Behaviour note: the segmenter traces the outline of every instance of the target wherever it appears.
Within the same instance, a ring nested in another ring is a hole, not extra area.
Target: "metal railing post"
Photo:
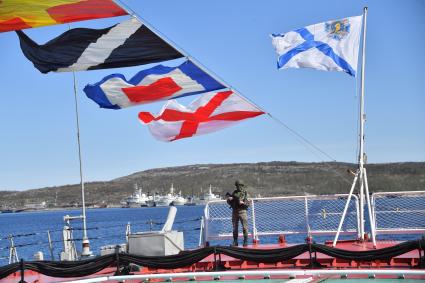
[[[8,237],[10,242],[9,255],[9,264],[14,263],[19,261],[19,259],[16,247],[14,244],[13,235],[9,235]]]
[[[305,218],[306,226],[307,236],[310,237],[311,237],[309,221],[309,216],[308,205],[308,201],[306,196],[304,197],[305,207]]]
[[[54,260],[53,245],[52,243],[50,231],[49,230],[47,231],[48,239],[49,246],[50,256],[52,261]]]
[[[204,212],[204,232],[203,243],[205,247],[208,241],[208,231],[209,213],[209,205],[207,202]]]
[[[120,268],[120,260],[119,255],[120,251],[120,247],[121,246],[117,245],[115,247],[115,255],[116,267],[116,271],[114,275],[116,276],[117,275],[121,275]]]
[[[378,227],[377,221],[375,202],[375,193],[373,193],[371,199],[371,206],[374,222],[374,227],[375,237],[377,236],[377,232],[376,231]]]
[[[204,216],[201,217],[200,229],[199,238],[198,244],[199,248],[204,242],[204,238],[203,240],[204,236],[203,237],[204,229]]]
[[[256,226],[255,213],[254,201],[255,200],[251,199],[251,205],[252,221],[253,236],[253,240],[258,240],[257,235],[257,230]]]
[[[364,168],[364,179],[365,191],[366,195],[367,203],[369,218],[371,229],[372,238],[373,246],[376,248],[375,221],[372,211],[368,185],[366,168]]]
[[[356,211],[357,228],[357,239],[360,239],[361,234],[360,229],[360,213],[359,215],[360,207],[359,200],[357,196],[353,195],[355,197],[356,201],[355,205]]]
[[[21,278],[19,282],[20,283],[28,283],[24,280],[25,278],[25,269],[24,262],[23,258],[21,258],[20,263],[20,278]]]

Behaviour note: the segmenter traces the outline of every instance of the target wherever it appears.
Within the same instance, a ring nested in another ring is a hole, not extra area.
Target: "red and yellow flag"
[[[111,0],[0,0],[0,32],[10,31],[36,27],[50,25],[79,21],[100,18],[119,16],[128,14],[120,7]]]

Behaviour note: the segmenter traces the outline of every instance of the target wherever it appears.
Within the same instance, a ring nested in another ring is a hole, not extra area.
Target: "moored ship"
[[[142,192],[142,189],[138,187],[137,182],[134,186],[134,193],[130,196],[127,198],[126,198],[124,202],[127,207],[134,207],[147,206],[147,202],[152,198],[146,195],[146,194]]]
[[[212,187],[210,184],[208,191],[202,194],[199,198],[195,198],[194,201],[196,205],[206,205],[208,202],[213,201],[222,200],[222,198],[218,195],[214,194],[212,191]]]
[[[177,206],[186,205],[187,203],[187,198],[183,197],[181,193],[181,191],[179,191],[179,192],[176,196],[172,203],[172,205]]]
[[[170,206],[176,198],[176,196],[174,192],[174,188],[173,183],[172,183],[168,193],[164,195],[160,195],[156,197],[155,204],[155,206]]]

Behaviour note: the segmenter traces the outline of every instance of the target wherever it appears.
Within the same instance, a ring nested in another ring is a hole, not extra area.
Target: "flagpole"
[[[82,248],[81,257],[87,257],[92,255],[92,252],[90,250],[90,243],[87,234],[86,216],[85,197],[85,185],[83,177],[82,158],[80,138],[79,114],[78,104],[77,87],[75,71],[73,71],[74,94],[76,119],[77,133],[78,151],[79,161],[80,179],[82,199],[82,209],[83,231]]]
[[[358,168],[353,181],[339,225],[333,243],[335,247],[344,221],[346,216],[346,212],[353,193],[353,190],[358,180],[359,188],[359,228],[358,226],[359,232],[360,240],[365,240],[365,193],[366,195],[366,200],[368,211],[369,219],[371,227],[372,239],[374,247],[376,247],[375,226],[375,220],[371,210],[371,204],[369,194],[368,184],[366,172],[364,165],[366,161],[366,156],[364,148],[365,133],[364,129],[366,118],[364,107],[364,78],[365,80],[366,41],[367,7],[364,7],[363,21],[362,54],[361,80],[359,114],[359,124],[360,128],[359,139],[359,145]]]
[[[367,206],[372,235],[372,241],[376,247],[374,228],[375,222],[371,210],[371,206],[367,179],[366,170],[364,166],[366,161],[366,156],[364,147],[365,139],[365,129],[366,116],[364,107],[365,85],[365,74],[366,52],[366,42],[367,20],[367,14],[368,8],[364,6],[363,31],[362,56],[361,81],[360,110],[360,123],[359,146],[360,144],[359,153],[359,168],[360,176],[359,180],[360,186],[360,212],[361,220],[360,224],[361,234],[361,239],[364,240],[365,228],[364,226],[365,222],[365,197]]]
[[[78,102],[77,89],[77,85],[75,71],[73,71],[73,83],[74,91],[75,113],[76,117],[77,135],[78,152],[79,160],[79,167],[80,179],[82,199],[82,216],[80,216],[83,221],[83,229],[82,248],[81,257],[87,257],[92,256],[92,252],[90,250],[90,243],[87,234],[86,216],[85,197],[85,185],[83,176],[82,159],[81,146],[80,137],[79,114]],[[68,23],[68,29],[71,30],[71,25]]]
[[[365,119],[364,106],[364,88],[365,66],[365,60],[366,56],[365,51],[366,29],[366,25],[367,7],[364,8],[363,27],[363,32],[362,55],[361,82],[361,88],[359,116],[360,127],[359,140],[359,152],[358,163],[360,175],[359,181],[360,185],[359,197],[360,199],[360,225],[361,239],[364,240],[364,220],[365,222],[364,215],[364,163],[365,159],[364,144],[364,137],[365,139],[364,130]]]

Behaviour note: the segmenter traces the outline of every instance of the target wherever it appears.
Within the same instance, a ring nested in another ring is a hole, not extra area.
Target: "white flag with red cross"
[[[169,100],[156,117],[148,112],[139,112],[139,118],[142,123],[148,126],[150,131],[155,138],[162,141],[174,141],[180,139],[213,132],[245,119],[252,118],[264,114],[260,109],[232,91],[225,91],[214,93],[208,93],[195,100],[187,107],[180,104],[175,100]]]

